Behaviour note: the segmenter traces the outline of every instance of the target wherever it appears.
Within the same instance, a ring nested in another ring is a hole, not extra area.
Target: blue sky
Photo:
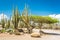
[[[29,10],[31,10],[31,13],[34,15],[43,15],[44,16],[52,14],[59,14],[60,12],[60,0],[0,0],[0,13],[2,13],[2,12],[8,16],[10,16],[12,14],[13,4],[15,8],[17,5],[20,12],[21,14],[24,8],[25,3],[29,6]]]

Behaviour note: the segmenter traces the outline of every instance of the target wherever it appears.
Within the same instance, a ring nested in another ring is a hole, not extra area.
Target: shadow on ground
[[[48,33],[41,31],[41,33],[51,35],[60,35],[59,33]]]

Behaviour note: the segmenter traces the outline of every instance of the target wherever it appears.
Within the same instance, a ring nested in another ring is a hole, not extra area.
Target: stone
[[[32,32],[31,37],[40,37],[40,33],[33,33]]]

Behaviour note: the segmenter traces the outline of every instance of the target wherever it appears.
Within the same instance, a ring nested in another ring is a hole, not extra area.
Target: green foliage
[[[14,29],[10,28],[12,29],[8,29],[5,31],[11,34],[15,33],[14,32]]]
[[[31,16],[31,20],[36,22],[45,23],[53,23],[60,22],[58,20],[47,16]]]
[[[31,16],[31,20],[37,23],[39,23],[39,28],[41,28],[43,23],[50,24],[56,23],[59,22],[57,19],[49,17],[50,16]],[[50,27],[51,28],[52,28],[51,24]]]
[[[12,24],[14,25],[10,26],[10,22],[11,20],[8,20],[7,23],[5,21],[4,18],[3,18],[1,22],[3,30],[2,28],[2,32],[6,32],[5,31],[4,27],[5,29],[5,23],[6,23],[6,28],[8,29],[10,27],[13,29],[18,29],[18,24],[20,28],[21,26],[21,28],[25,25],[28,30],[29,30],[31,29],[28,29],[32,27],[29,22],[31,21],[35,21],[33,22],[36,23],[34,22],[39,23],[39,27],[41,27],[43,23],[51,24],[59,22],[58,20],[47,16],[38,16],[30,15],[29,17],[28,12],[29,14],[28,9],[25,4],[25,8],[22,14],[22,15],[21,17],[17,8],[13,10],[12,21]],[[14,31],[17,32],[18,35],[20,33],[16,30]],[[38,28],[37,25],[36,28]],[[10,29],[9,32],[11,31]],[[4,17],[4,15],[2,16]],[[22,20],[22,24],[21,22]],[[34,26],[35,26],[35,25],[34,24]]]
[[[49,17],[45,17],[46,23],[52,24],[50,23],[55,23],[59,22],[57,19]]]
[[[6,31],[4,27],[1,31],[1,33],[5,33]]]

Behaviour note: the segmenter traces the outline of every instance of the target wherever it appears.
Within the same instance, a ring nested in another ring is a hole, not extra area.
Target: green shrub
[[[5,33],[6,31],[4,27],[1,31],[1,33]]]
[[[11,34],[13,34],[14,30],[15,29],[8,29],[5,31]]]

